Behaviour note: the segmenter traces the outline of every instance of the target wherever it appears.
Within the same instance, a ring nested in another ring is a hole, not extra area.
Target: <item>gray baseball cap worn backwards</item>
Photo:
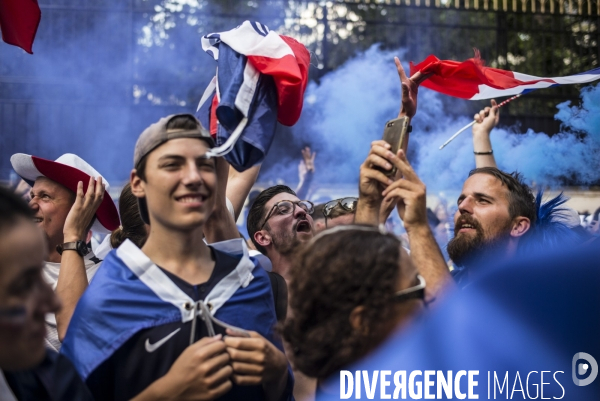
[[[190,114],[176,114],[161,118],[158,122],[154,123],[144,130],[136,142],[134,153],[134,166],[137,170],[141,161],[156,148],[170,140],[181,138],[197,138],[205,141],[210,149],[215,146],[214,141],[210,134],[194,116]],[[168,124],[177,117],[188,117],[192,119],[197,123],[195,129],[167,128]],[[150,222],[145,198],[138,198],[138,204],[141,217],[145,224],[150,224]]]
[[[164,143],[170,140],[180,138],[197,138],[205,140],[208,144],[210,148],[214,147],[214,141],[210,134],[194,116],[190,114],[176,114],[161,118],[158,122],[154,123],[144,130],[137,140],[134,152],[134,167],[137,168],[140,161],[152,151]],[[188,117],[196,121],[197,125],[196,129],[168,129],[167,124],[177,117]]]

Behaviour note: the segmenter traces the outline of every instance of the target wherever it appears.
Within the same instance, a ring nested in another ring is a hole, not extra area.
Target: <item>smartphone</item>
[[[391,145],[390,151],[396,154],[399,149],[401,149],[406,139],[409,128],[410,119],[407,117],[399,117],[399,118],[386,122],[382,139]],[[390,170],[378,169],[388,176],[394,176],[396,173],[396,167],[394,167]]]

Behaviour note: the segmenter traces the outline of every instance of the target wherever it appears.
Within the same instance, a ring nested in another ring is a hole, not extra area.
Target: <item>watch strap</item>
[[[62,253],[66,250],[71,250],[76,251],[79,255],[83,257],[87,255],[89,253],[89,249],[88,249],[86,244],[82,241],[77,241],[75,242],[69,242],[58,245],[57,244],[57,249],[58,253],[62,255]]]

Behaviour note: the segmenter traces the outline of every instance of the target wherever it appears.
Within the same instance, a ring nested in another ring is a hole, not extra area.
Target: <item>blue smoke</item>
[[[393,59],[395,55],[407,63],[404,51],[383,51],[377,46],[373,46],[324,77],[319,85],[312,83],[307,89],[303,114],[300,123],[293,129],[295,136],[310,141],[317,152],[317,182],[358,182],[358,168],[368,153],[371,141],[381,138],[384,122],[397,116],[400,99],[399,81]],[[580,183],[590,183],[598,180],[600,168],[600,105],[600,85],[582,88],[580,107],[567,102],[559,104],[556,118],[562,122],[561,132],[552,136],[531,131],[520,135],[510,129],[496,128],[491,135],[492,144],[499,167],[507,171],[519,170],[529,180],[543,186],[556,187],[564,184],[564,177]],[[443,107],[441,95],[421,87],[418,100],[418,112],[412,123],[413,127],[409,147],[409,158],[423,182],[432,190],[459,189],[470,170],[475,167],[470,129],[442,150],[437,149],[452,134],[472,120],[471,116],[457,117],[452,115]],[[292,174],[289,165],[287,170],[272,169],[273,176],[281,177],[287,173]],[[464,101],[456,100],[458,106]]]
[[[25,54],[21,49],[0,43],[0,75],[9,81],[0,80],[0,97],[10,102],[0,103],[0,179],[6,179],[11,169],[9,159],[14,152],[26,153],[54,160],[63,153],[76,153],[90,163],[116,187],[127,179],[132,168],[134,144],[142,130],[165,115],[186,112],[194,112],[205,86],[215,72],[215,62],[201,50],[200,33],[210,31],[206,26],[186,21],[160,21],[161,13],[130,13],[125,5],[123,11],[111,9],[105,12],[94,12],[87,9],[68,11],[43,8],[43,16],[35,43],[33,56]],[[159,30],[166,26],[170,27],[167,33]]]
[[[0,74],[13,81],[1,83],[0,97],[11,101],[3,104],[0,131],[0,178],[7,178],[10,167],[8,160],[12,153],[23,152],[53,159],[67,152],[79,154],[99,170],[113,185],[126,180],[131,169],[133,149],[137,137],[146,126],[167,114],[194,111],[203,89],[215,72],[215,62],[202,52],[199,41],[201,34],[214,31],[220,20],[207,20],[207,10],[199,6],[184,6],[189,12],[186,20],[158,11],[133,18],[127,13],[99,13],[74,25],[74,29],[62,35],[51,30],[73,25],[68,13],[53,19],[49,10],[42,20],[32,57],[13,46],[0,45]],[[299,150],[305,143],[317,150],[317,183],[356,183],[360,165],[368,153],[371,141],[381,138],[384,122],[396,116],[401,98],[393,56],[409,61],[404,51],[384,51],[372,46],[308,87],[302,117],[293,129],[281,127],[263,170],[261,181],[296,182]],[[501,168],[511,171],[518,168],[529,179],[541,185],[557,186],[565,176],[583,183],[597,180],[600,160],[600,88],[591,86],[581,92],[581,106],[568,103],[559,104],[556,118],[563,122],[562,133],[552,137],[532,132],[521,135],[499,128],[492,133],[494,152]],[[419,94],[419,111],[413,122],[414,129],[409,148],[409,157],[420,176],[430,189],[458,189],[470,169],[474,167],[470,134],[466,132],[442,151],[437,149],[450,135],[470,121],[470,115],[458,118],[449,114],[439,94],[423,88]],[[465,101],[457,100],[453,104],[459,110]],[[167,8],[181,2],[165,2]]]

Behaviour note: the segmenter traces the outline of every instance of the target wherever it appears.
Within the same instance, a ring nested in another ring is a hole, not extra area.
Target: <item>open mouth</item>
[[[43,220],[43,218],[39,217],[34,217],[33,220],[33,222],[37,224],[37,223],[41,223]]]
[[[470,223],[468,223],[464,221],[457,223],[455,230],[456,235],[457,234],[461,232],[467,232],[470,230],[477,230],[477,228],[476,224]]]
[[[304,232],[308,233],[312,232],[312,228],[309,222],[305,220],[301,220],[303,221],[298,222],[296,227],[296,231],[299,232]]]

